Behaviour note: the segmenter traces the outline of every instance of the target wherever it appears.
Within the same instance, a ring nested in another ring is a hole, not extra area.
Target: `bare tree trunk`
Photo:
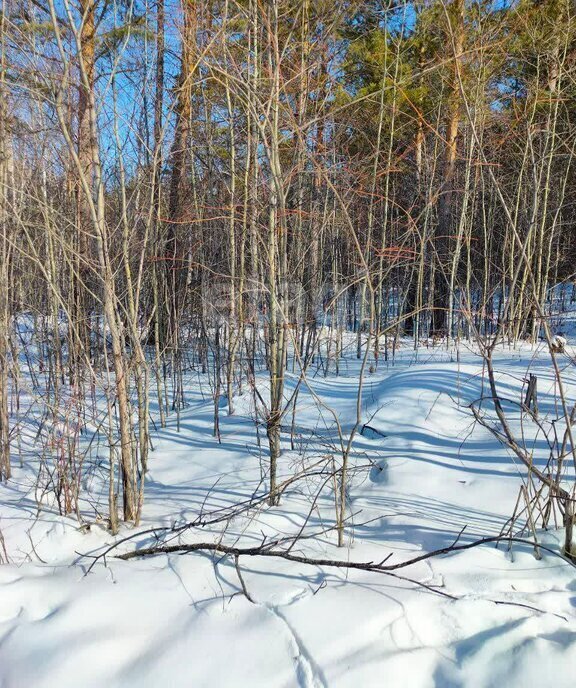
[[[0,16],[0,481],[7,480],[11,477],[8,394],[9,382],[9,334],[10,322],[9,299],[9,270],[10,250],[8,241],[9,225],[8,191],[9,183],[10,146],[8,136],[5,79],[6,60],[5,51],[5,13],[1,11]]]
[[[448,333],[449,288],[448,284],[450,247],[453,228],[454,196],[453,183],[456,169],[457,153],[457,141],[460,118],[458,66],[464,48],[464,17],[465,5],[464,0],[453,0],[446,10],[449,36],[452,36],[454,49],[452,74],[447,103],[447,112],[445,132],[444,162],[442,184],[438,198],[437,211],[438,215],[435,242],[437,257],[435,276],[431,331],[438,334]]]

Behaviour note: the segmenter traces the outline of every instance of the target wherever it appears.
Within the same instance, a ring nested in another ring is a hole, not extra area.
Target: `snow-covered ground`
[[[573,687],[576,683],[576,568],[545,550],[538,561],[530,545],[484,546],[426,560],[397,572],[431,588],[377,573],[312,566],[270,558],[242,557],[238,563],[252,602],[243,595],[234,560],[221,554],[189,553],[121,561],[110,556],[85,575],[95,554],[114,541],[102,523],[81,529],[77,521],[37,508],[33,490],[35,467],[25,463],[9,484],[0,486],[0,526],[11,563],[0,566],[0,684],[1,688],[134,687],[354,687]],[[461,544],[499,533],[513,510],[525,472],[488,430],[475,424],[467,405],[482,394],[482,359],[463,349],[459,356],[439,349],[405,350],[399,352],[394,365],[382,364],[376,374],[367,375],[363,398],[363,419],[373,429],[356,438],[352,463],[356,468],[349,492],[350,519],[346,548],[335,547],[334,497],[329,484],[315,500],[320,481],[311,477],[294,483],[275,509],[261,505],[225,523],[188,530],[181,540],[247,545],[270,539],[325,532],[296,544],[292,552],[353,561],[398,561],[452,544],[459,535]],[[155,432],[141,530],[193,521],[200,514],[222,513],[264,491],[265,441],[260,452],[248,394],[238,399],[236,416],[221,418],[222,444],[212,437],[212,405],[191,382],[178,433],[174,422]],[[304,388],[299,397],[294,450],[286,440],[281,470],[285,478],[330,456],[339,464],[334,419]],[[548,356],[526,348],[500,350],[495,357],[499,380],[508,396],[519,399],[528,364],[538,374],[541,415],[553,411],[553,377]],[[314,392],[338,415],[347,433],[355,419],[358,364],[354,359],[341,367],[341,374],[311,379]],[[155,544],[145,532],[117,548],[121,552]],[[540,542],[559,552],[562,532],[539,533]],[[567,357],[565,375],[571,400],[576,386],[576,371]],[[124,528],[118,538],[136,533]],[[535,451],[543,439],[534,437]]]

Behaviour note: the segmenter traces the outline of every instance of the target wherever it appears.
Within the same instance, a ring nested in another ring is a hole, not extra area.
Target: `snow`
[[[576,569],[544,549],[539,561],[530,545],[484,546],[429,559],[396,573],[432,587],[436,592],[384,574],[314,566],[268,558],[241,557],[240,569],[253,603],[244,596],[232,558],[210,553],[173,554],[122,562],[111,555],[87,572],[95,556],[115,540],[94,517],[88,529],[46,507],[39,511],[34,497],[34,456],[26,452],[23,468],[16,467],[14,480],[0,487],[0,523],[10,563],[0,566],[0,688],[135,687],[349,687],[390,685],[396,687],[573,687],[576,662]],[[436,549],[499,534],[513,510],[525,471],[485,428],[475,425],[468,405],[482,394],[482,361],[474,352],[400,348],[396,359],[365,379],[362,421],[373,430],[356,436],[352,465],[358,467],[349,490],[351,519],[346,548],[338,549],[333,531],[300,542],[293,550],[317,557],[358,561],[404,560]],[[266,448],[259,449],[249,393],[236,399],[236,416],[221,415],[222,444],[212,437],[213,400],[204,397],[194,377],[178,431],[174,420],[154,434],[142,524],[135,532],[125,527],[118,537],[136,536],[118,547],[120,552],[154,544],[146,529],[183,523],[202,514],[221,513],[263,491],[262,472],[266,467]],[[263,504],[228,522],[187,531],[182,541],[247,545],[296,533],[304,525],[304,534],[327,530],[334,522],[333,494],[328,488],[315,503],[318,482],[311,478],[294,483],[275,509]],[[284,478],[330,454],[338,461],[336,429],[330,413],[321,410],[303,386],[296,418],[300,438],[293,451],[285,440],[281,469]],[[540,416],[553,413],[554,380],[545,345],[498,350],[495,360],[501,386],[511,398],[520,399],[527,367],[538,374]],[[310,378],[315,393],[337,413],[346,434],[354,422],[359,362],[350,357],[339,374]],[[559,552],[562,531],[539,532],[539,542]],[[576,378],[568,358],[565,373],[569,396],[574,397]],[[542,437],[532,436],[536,462],[545,458]],[[95,484],[93,502],[100,498]]]

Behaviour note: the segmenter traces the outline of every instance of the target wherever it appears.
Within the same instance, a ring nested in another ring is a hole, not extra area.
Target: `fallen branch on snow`
[[[162,554],[202,552],[214,552],[234,557],[235,568],[239,572],[239,557],[244,556],[271,557],[306,565],[353,570],[359,570],[383,574],[410,583],[434,593],[453,600],[460,598],[421,581],[401,575],[395,572],[426,560],[455,552],[467,550],[487,544],[497,544],[502,541],[533,545],[531,540],[506,536],[497,536],[484,538],[465,544],[458,544],[462,531],[451,545],[393,564],[387,563],[393,555],[393,552],[380,562],[359,562],[322,558],[314,558],[295,554],[283,549],[276,549],[278,542],[265,543],[252,547],[237,547],[225,545],[219,542],[213,542],[167,545],[162,545],[134,550],[123,554],[115,555],[117,559],[125,560]],[[539,545],[541,549],[559,558],[576,568],[575,563],[549,547]],[[526,604],[504,601],[490,600],[497,604],[504,604],[522,607],[545,613],[544,611]],[[240,575],[243,591],[249,600],[254,601],[246,592],[243,580]],[[560,618],[566,618],[556,614]]]

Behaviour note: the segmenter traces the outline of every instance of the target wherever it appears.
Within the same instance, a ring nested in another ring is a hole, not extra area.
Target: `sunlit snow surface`
[[[60,517],[48,508],[38,514],[34,493],[35,467],[33,452],[23,447],[24,468],[15,468],[14,480],[0,487],[0,523],[11,564],[0,566],[0,687],[5,688],[173,687],[380,686],[423,688],[430,686],[572,688],[576,683],[576,569],[545,552],[539,562],[530,546],[514,545],[512,552],[489,545],[426,561],[399,572],[459,598],[455,601],[385,575],[308,566],[279,560],[244,557],[239,563],[254,605],[242,595],[233,560],[208,554],[173,555],[123,562],[110,557],[84,576],[93,555],[114,541],[102,525],[93,524],[88,532],[80,531],[76,519]],[[353,464],[367,467],[352,480],[349,496],[354,525],[348,529],[348,548],[337,549],[333,532],[303,542],[293,549],[311,556],[367,561],[397,561],[451,544],[462,530],[461,543],[498,534],[514,508],[524,471],[486,429],[474,425],[467,405],[482,394],[482,359],[462,346],[459,356],[440,348],[413,350],[407,345],[398,351],[393,365],[382,361],[376,373],[367,375],[363,398],[363,420],[376,430],[356,437]],[[191,377],[179,433],[174,422],[155,432],[141,530],[193,520],[197,515],[231,507],[265,490],[260,477],[266,468],[265,433],[260,455],[248,389],[236,402],[236,416],[221,418],[222,444],[212,437],[212,401],[201,394],[196,377]],[[262,507],[230,522],[223,536],[221,525],[188,532],[186,542],[222,540],[245,545],[296,533],[309,515],[304,533],[320,532],[334,524],[333,494],[328,488],[311,510],[318,481],[299,481],[276,508]],[[294,450],[286,440],[281,470],[285,477],[331,453],[337,462],[334,421],[303,388],[296,418],[298,437]],[[538,375],[541,416],[554,412],[552,369],[544,346],[498,349],[495,359],[502,394],[519,400],[528,365]],[[336,375],[310,377],[311,386],[349,431],[354,419],[359,365],[352,355]],[[576,368],[567,355],[561,359],[570,400],[576,392]],[[540,541],[559,551],[562,532],[539,533]],[[154,543],[147,534],[121,546],[119,552]],[[88,485],[105,513],[107,503],[96,478]],[[536,461],[545,457],[543,439],[533,436]],[[119,537],[134,533],[125,527]]]

